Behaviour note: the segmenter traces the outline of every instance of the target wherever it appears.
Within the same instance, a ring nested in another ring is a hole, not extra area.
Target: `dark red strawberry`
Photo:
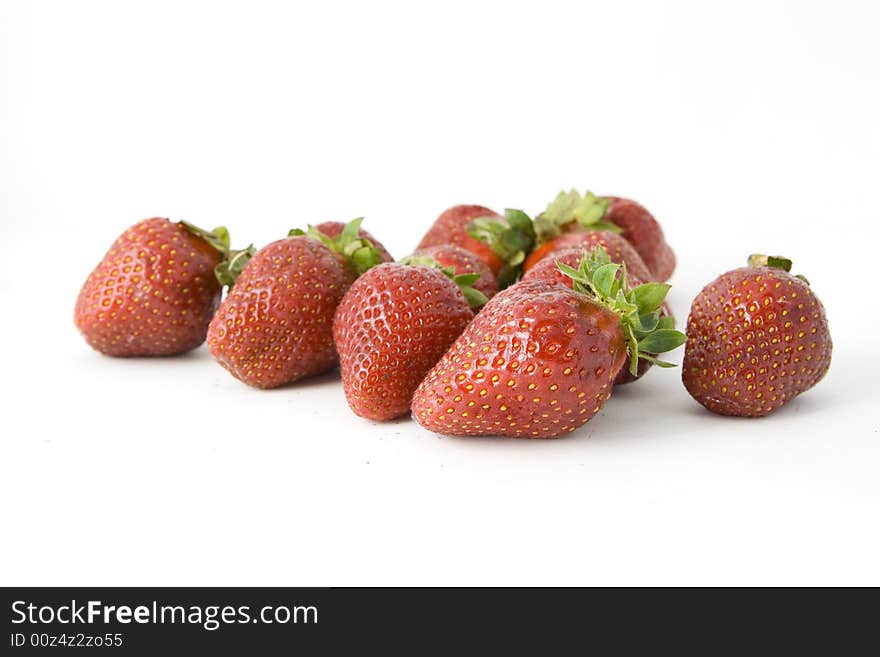
[[[603,219],[623,229],[621,235],[629,241],[641,255],[643,260],[653,273],[656,280],[665,281],[672,277],[676,264],[675,254],[666,241],[661,226],[648,210],[633,200],[610,196],[606,198],[611,202]]]
[[[659,307],[668,288],[665,284],[651,283],[630,289],[624,277],[618,275],[619,265],[585,257],[577,270],[561,265],[575,280],[574,290],[563,284],[536,280],[519,282],[490,300],[419,386],[413,398],[413,416],[423,426],[438,433],[467,436],[490,435],[543,438],[556,437],[577,429],[597,413],[610,395],[613,382],[629,356],[631,370],[635,373],[639,357],[663,364],[648,353],[662,353],[684,342],[684,336],[675,330],[658,328],[660,318]]]
[[[426,256],[416,256],[400,262],[378,265],[359,278],[351,287],[337,308],[334,323],[335,344],[339,354],[344,391],[350,407],[359,416],[378,421],[393,419],[409,412],[413,392],[428,371],[440,358],[473,318],[472,306],[484,305],[487,298],[469,286],[478,278],[476,274],[456,275]]]
[[[766,416],[818,383],[830,367],[832,344],[824,308],[804,277],[790,275],[791,261],[781,257],[751,256],[748,266],[725,273],[704,287],[693,303],[687,325],[688,338],[682,372],[683,383],[691,396],[708,409],[719,414],[749,417]]]
[[[574,247],[560,250],[544,258],[528,271],[523,277],[522,281],[535,280],[562,283],[569,287],[574,287],[574,280],[560,269],[559,263],[572,268],[577,268],[585,252],[582,248]],[[622,368],[615,379],[614,384],[619,385],[633,382],[645,374],[652,364],[650,360],[640,359],[637,374],[631,373],[629,368]],[[629,264],[616,260],[604,250],[597,250],[590,256],[597,261],[603,261],[608,258],[607,262],[617,262],[626,265],[627,282],[633,287],[649,282],[638,275],[631,274]],[[675,328],[675,321],[668,303],[664,301],[660,307],[660,321],[658,328]],[[638,255],[633,253],[636,259],[632,262],[639,263],[644,268]],[[584,234],[587,235],[601,235],[601,232]],[[627,244],[630,250],[633,248]],[[610,234],[619,239],[616,235]]]
[[[452,244],[466,249],[482,259],[497,277],[500,287],[505,287],[515,280],[518,267],[532,247],[534,236],[530,218],[519,210],[506,210],[504,217],[482,206],[460,205],[449,209],[442,213],[419,243],[417,249],[446,244]]]
[[[542,245],[533,250],[524,263],[523,270],[524,274],[528,272],[546,257],[551,255],[555,256],[557,252],[575,247],[590,251],[596,246],[602,246],[613,262],[626,265],[627,273],[643,282],[654,281],[653,274],[630,243],[621,236],[611,231],[601,230],[586,232],[565,233]]]
[[[417,250],[414,254],[425,256],[434,259],[441,267],[449,268],[456,274],[478,274],[479,278],[471,285],[489,299],[498,292],[498,285],[495,275],[484,261],[464,248],[453,245],[445,244]]]
[[[230,265],[228,258],[234,258],[234,267],[242,267],[251,251],[230,252],[228,233],[223,227],[207,232],[185,223],[161,218],[152,218],[138,223],[126,230],[114,243],[82,287],[75,308],[75,323],[91,347],[107,355],[121,357],[174,355],[196,348],[204,342],[210,320],[220,301],[222,287],[219,277],[225,284]]]
[[[318,232],[330,238],[335,238],[341,235],[346,225],[344,222],[334,221],[327,221],[319,224],[315,227]],[[368,241],[379,251],[382,262],[392,262],[395,260],[381,242],[377,241],[374,236],[364,229],[360,229],[359,233],[359,237]]]
[[[664,281],[670,277],[675,267],[675,256],[666,242],[661,226],[646,209],[634,201],[617,197],[598,197],[588,192],[583,196],[575,190],[560,192],[543,213],[536,218],[534,224],[538,248],[565,233],[595,230],[610,230],[618,233],[631,243],[651,272],[653,280]]]
[[[292,231],[290,236],[272,243],[258,251],[243,270],[212,320],[208,332],[208,347],[214,358],[234,376],[247,384],[260,388],[273,388],[334,369],[338,361],[332,334],[332,321],[337,305],[357,276],[381,261],[381,253],[369,241],[359,237],[361,219],[349,223],[337,237],[331,239],[312,226],[307,234],[302,231]]]

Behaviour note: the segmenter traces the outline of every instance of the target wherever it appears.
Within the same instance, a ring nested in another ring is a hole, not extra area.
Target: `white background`
[[[880,584],[880,440],[875,262],[880,232],[880,46],[875,32],[880,14],[873,3],[534,3],[186,3],[154,2],[4,2],[0,7],[0,300],[3,360],[0,459],[0,580],[3,584],[180,585],[495,584]],[[538,211],[560,188],[573,186],[641,199],[662,222],[680,260],[670,300],[681,319],[700,287],[756,250],[789,255],[826,305],[835,342],[833,367],[820,385],[768,419],[748,421],[711,416],[687,396],[677,371],[653,371],[643,382],[617,390],[601,415],[566,439],[545,442],[437,438],[407,419],[379,426],[351,415],[335,375],[268,393],[249,389],[217,366],[203,348],[184,358],[116,361],[89,350],[72,325],[72,310],[79,286],[119,232],[140,219],[157,215],[229,227],[237,244],[263,244],[305,223],[367,215],[365,226],[402,257],[444,207],[465,202]]]

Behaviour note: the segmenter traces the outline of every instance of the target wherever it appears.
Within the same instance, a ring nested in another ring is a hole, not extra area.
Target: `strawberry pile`
[[[410,415],[423,427],[444,435],[554,438],[574,431],[600,412],[616,386],[636,381],[653,366],[674,367],[660,356],[686,343],[682,375],[684,386],[694,399],[715,414],[763,417],[815,385],[830,367],[831,341],[824,309],[804,277],[790,275],[791,261],[781,257],[752,256],[747,267],[730,271],[708,284],[693,302],[685,334],[676,330],[672,311],[665,299],[677,260],[657,220],[634,200],[573,191],[560,193],[534,219],[521,210],[508,209],[502,214],[478,205],[458,205],[440,214],[410,255],[398,261],[356,219],[347,223],[330,221],[296,230],[262,248],[232,249],[226,228],[205,231],[188,223],[154,217],[129,227],[116,241],[84,283],[76,303],[74,322],[92,348],[113,357],[172,356],[206,344],[213,358],[235,378],[260,390],[283,386],[339,368],[346,399],[354,414],[377,422]]]

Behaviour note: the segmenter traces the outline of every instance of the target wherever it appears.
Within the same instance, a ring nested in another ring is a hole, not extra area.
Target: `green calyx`
[[[229,231],[224,227],[218,227],[211,231],[207,231],[185,221],[178,222],[191,233],[207,242],[212,247],[221,253],[223,259],[214,269],[215,276],[221,285],[231,287],[247,263],[257,250],[252,244],[244,249],[238,250],[231,249]]]
[[[360,227],[364,217],[360,217],[348,222],[338,236],[330,237],[321,232],[314,225],[309,225],[307,232],[300,229],[293,229],[289,231],[288,236],[306,236],[321,242],[331,250],[347,259],[352,266],[358,276],[383,261],[381,253],[371,241],[360,236]]]
[[[230,251],[227,258],[220,262],[215,268],[214,273],[220,283],[231,288],[243,270],[245,266],[256,252],[256,248],[252,244],[244,249],[235,251]]]
[[[487,244],[504,265],[498,276],[499,287],[503,289],[515,282],[520,273],[523,262],[535,245],[535,233],[532,219],[523,211],[515,209],[506,209],[503,222],[496,217],[481,217],[473,219],[465,229],[471,237]]]
[[[458,286],[471,308],[476,309],[481,307],[488,302],[488,298],[480,291],[472,287],[475,282],[480,279],[480,274],[475,273],[463,274],[456,274],[453,267],[444,267],[430,256],[414,255],[403,258],[400,262],[400,264],[411,266],[421,266],[437,269],[449,278],[452,282]]]
[[[577,269],[568,266],[561,262],[556,263],[562,272],[572,278],[575,291],[589,295],[594,301],[620,315],[621,323],[627,342],[627,348],[630,358],[629,371],[635,376],[638,371],[638,359],[646,360],[661,367],[674,367],[674,364],[658,359],[657,355],[674,349],[686,342],[686,335],[673,328],[673,318],[661,316],[661,306],[670,288],[669,284],[653,282],[630,288],[627,279],[625,266],[612,262],[605,249],[597,245],[588,255],[585,251]]]
[[[753,267],[766,267],[780,269],[790,274],[793,263],[790,259],[780,256],[770,256],[762,254],[751,254],[748,259],[748,266]],[[803,275],[794,275],[808,285],[810,284],[808,279]]]
[[[534,228],[539,244],[549,241],[560,235],[564,226],[571,223],[577,223],[581,228],[589,230],[608,230],[618,233],[622,232],[620,227],[604,219],[605,215],[610,204],[610,200],[598,197],[588,190],[583,196],[577,190],[573,189],[568,192],[561,191],[540,215],[535,219]]]

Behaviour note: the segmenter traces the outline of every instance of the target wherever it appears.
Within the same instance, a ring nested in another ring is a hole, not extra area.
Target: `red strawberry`
[[[574,283],[573,279],[559,268],[558,263],[574,268],[578,266],[585,252],[583,248],[572,247],[555,252],[541,260],[523,276],[523,281],[534,280],[540,280],[565,284],[569,287],[573,287]],[[637,374],[632,374],[628,368],[621,369],[613,384],[618,385],[632,382],[641,377],[653,364],[648,360],[643,359],[639,361]],[[665,300],[660,307],[661,318],[658,328],[674,328],[675,322],[668,304]],[[628,283],[632,286],[637,286],[649,281],[644,279],[639,275],[632,275],[630,271],[630,263],[616,260],[613,256],[609,256],[609,262],[614,261],[626,265],[626,272]],[[595,259],[600,260],[607,251],[597,251],[590,255]],[[645,269],[638,255],[633,253],[637,260],[632,260],[638,270],[638,265]],[[584,234],[594,236],[601,235],[602,232]],[[619,240],[619,236],[609,233]],[[633,248],[627,244],[629,250]]]
[[[565,233],[538,247],[531,253],[525,261],[522,272],[527,273],[540,262],[550,255],[557,257],[559,251],[566,250],[572,247],[578,247],[589,252],[596,246],[602,246],[608,254],[613,262],[626,265],[627,273],[642,282],[646,282],[654,280],[653,274],[629,242],[619,235],[611,231],[603,230],[598,230],[589,232]]]
[[[569,192],[560,192],[543,213],[536,218],[534,227],[539,247],[555,239],[563,233],[596,230],[610,230],[618,233],[631,243],[651,272],[653,280],[666,281],[671,275],[675,266],[675,256],[666,242],[661,226],[646,209],[633,201],[616,197],[597,197],[589,192],[582,196],[574,189]]]
[[[475,274],[455,275],[449,270],[442,270],[437,262],[423,256],[417,256],[398,263],[387,263],[374,267],[353,284],[337,308],[334,323],[334,337],[340,360],[344,390],[350,407],[359,416],[378,421],[389,420],[408,413],[413,393],[419,383],[473,318],[470,302],[475,306],[485,304],[486,298],[469,286],[478,278]]]
[[[327,221],[319,224],[315,227],[317,231],[330,238],[336,238],[342,233],[346,225],[344,222],[334,221]],[[393,262],[394,259],[384,246],[367,231],[364,229],[360,229],[358,236],[372,243],[374,247],[378,250],[382,262]]]
[[[725,273],[704,287],[693,303],[687,325],[688,338],[682,372],[683,383],[691,396],[708,409],[719,414],[758,418],[767,415],[818,383],[830,367],[832,344],[824,308],[804,277],[790,275],[791,261],[781,257],[751,256],[748,266]]]
[[[212,320],[208,332],[208,347],[214,358],[234,376],[247,384],[260,388],[272,388],[325,372],[335,367],[338,361],[332,335],[332,320],[338,303],[357,276],[381,261],[381,254],[370,242],[359,237],[361,219],[349,223],[338,237],[330,238],[311,227],[308,234],[298,231],[259,250],[243,270]]]
[[[653,273],[656,280],[665,281],[671,277],[676,265],[675,254],[666,241],[661,226],[650,212],[635,201],[617,197],[604,197],[611,202],[603,219],[623,229],[621,235],[631,243],[639,253],[646,264]]]
[[[628,357],[634,372],[639,358],[656,360],[646,352],[661,353],[682,343],[685,336],[671,329],[658,329],[659,307],[669,286],[653,282],[630,290],[624,276],[618,276],[619,265],[585,257],[577,270],[564,267],[574,279],[576,287],[536,280],[520,282],[490,300],[419,386],[413,398],[412,410],[416,420],[430,430],[449,435],[492,435],[551,438],[573,431],[597,413],[610,395],[612,383]]]
[[[502,288],[515,281],[517,267],[532,248],[533,238],[531,220],[522,211],[508,210],[502,216],[482,206],[460,205],[449,209],[442,213],[419,243],[417,249],[446,244],[451,244],[462,247],[478,256],[488,264]]]
[[[224,258],[234,254],[238,267],[246,261],[249,250],[234,253],[230,251],[228,232],[221,227],[209,233],[182,222],[175,223],[163,218],[152,218],[138,223],[126,230],[114,243],[82,287],[75,308],[75,323],[91,347],[109,356],[170,356],[193,349],[204,343],[209,321],[220,302],[222,277],[230,265]]]
[[[415,255],[425,256],[433,259],[442,267],[451,269],[456,274],[467,274],[471,273],[478,274],[479,278],[471,285],[489,299],[498,292],[498,284],[495,276],[487,264],[477,256],[463,248],[454,245],[446,244],[416,250]]]

